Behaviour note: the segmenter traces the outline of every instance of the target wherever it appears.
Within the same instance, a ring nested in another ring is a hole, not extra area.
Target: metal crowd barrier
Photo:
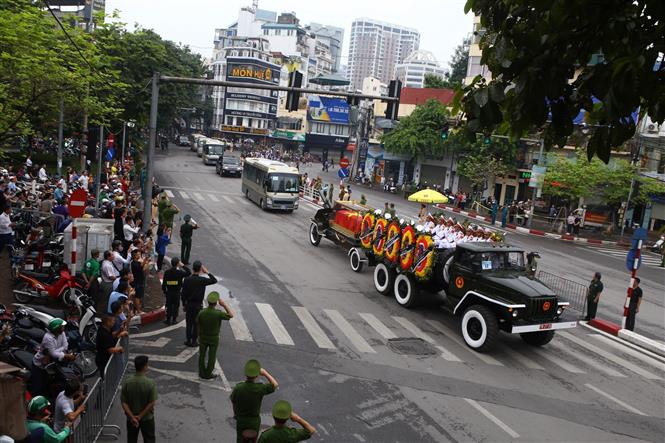
[[[538,271],[537,278],[556,293],[559,298],[570,303],[569,309],[575,310],[580,313],[580,317],[584,317],[586,315],[587,303],[587,287],[584,285],[558,276],[544,271]]]
[[[118,425],[105,424],[125,374],[129,358],[129,337],[121,337],[116,345],[123,347],[123,352],[119,354],[113,354],[104,369],[104,377],[98,379],[88,393],[84,402],[86,407],[85,412],[75,426],[68,442],[75,443],[95,443],[101,436],[118,440],[122,432]]]

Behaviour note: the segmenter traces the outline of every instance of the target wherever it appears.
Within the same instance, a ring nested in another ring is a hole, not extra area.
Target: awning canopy
[[[310,83],[327,86],[340,86],[349,85],[350,81],[344,77],[336,73],[329,74],[321,74],[309,80]]]

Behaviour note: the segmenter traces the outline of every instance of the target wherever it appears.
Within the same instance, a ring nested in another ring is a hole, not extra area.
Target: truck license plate
[[[539,329],[543,330],[546,329],[551,329],[552,325],[551,323],[543,323],[545,324],[541,324]]]
[[[281,205],[281,209],[284,210],[288,209],[287,208],[287,206],[285,205]]]

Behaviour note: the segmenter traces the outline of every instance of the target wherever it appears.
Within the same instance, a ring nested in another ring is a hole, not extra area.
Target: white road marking
[[[338,311],[327,309],[324,311],[359,352],[368,353],[377,353],[364,339]]]
[[[584,348],[599,355],[604,358],[615,363],[644,377],[651,380],[659,380],[660,377],[628,361],[589,343],[565,331],[558,331],[559,335],[564,338],[575,343]]]
[[[386,340],[393,339],[397,338],[397,336],[375,316],[369,313],[359,313],[359,316],[364,320],[380,335]]]
[[[161,347],[159,348],[163,347],[171,341],[168,337],[161,337],[155,340],[146,340],[134,339],[134,335],[132,333],[132,346]]]
[[[154,371],[160,373],[173,377],[204,385],[209,388],[231,392],[230,385],[228,389],[224,386],[220,386],[214,383],[209,380],[204,380],[199,378],[197,374],[190,372],[171,370],[167,370],[151,366],[149,371]]]
[[[205,200],[202,194],[201,194],[197,192],[193,192],[192,194],[196,200],[202,201]]]
[[[218,358],[216,358],[216,364],[215,368],[213,372],[218,374],[222,382],[225,391],[231,391],[231,388],[229,383],[222,368]]]
[[[187,193],[183,191],[179,191],[179,195],[180,194],[182,198],[187,199],[189,199],[190,198],[188,194]]]
[[[520,437],[520,435],[498,418],[492,414],[486,409],[475,401],[471,399],[465,398],[465,401],[471,405],[483,415],[491,421],[508,434],[511,438],[515,439]]]
[[[613,401],[627,410],[635,414],[646,416],[646,414],[635,408],[631,406],[619,399],[607,393],[592,385],[587,383],[585,386],[590,389],[603,396]]]
[[[653,366],[662,372],[665,372],[665,364],[664,364],[641,353],[631,348],[625,346],[599,334],[590,334],[590,336],[600,340],[605,343],[613,347],[642,361]]]
[[[254,341],[254,340],[245,321],[241,311],[239,308],[238,303],[235,299],[230,300],[226,299],[231,303],[231,305],[234,311],[234,316],[229,322],[233,334],[236,340],[247,341]]]
[[[174,198],[174,195],[172,191],[167,189],[164,192],[166,193],[167,197],[172,198]]]
[[[446,326],[438,322],[428,319],[427,318],[426,322],[435,329],[439,331],[449,339],[453,341],[461,347],[466,349],[470,349],[459,337],[459,333],[456,332],[450,329]],[[504,366],[504,364],[495,358],[485,354],[477,352],[471,352],[475,357],[483,361],[484,363],[496,366]]]
[[[227,202],[231,204],[235,203],[234,202],[234,200],[232,198],[225,195],[222,195],[222,198]]]
[[[335,349],[334,345],[319,325],[311,314],[305,307],[299,306],[292,306],[293,310],[300,320],[305,328],[319,348],[330,349]]]
[[[136,338],[141,338],[150,337],[164,333],[169,332],[176,329],[185,327],[187,321],[183,320],[178,323],[174,325],[168,326],[157,330],[140,333],[132,334],[131,335],[132,340]]]
[[[584,248],[593,252],[606,256],[611,256],[618,259],[625,260],[626,255],[627,251],[624,249],[615,249],[593,246],[585,246]],[[659,267],[661,262],[660,258],[647,254],[643,253],[641,256],[641,260],[643,264],[650,265],[654,267]]]
[[[305,205],[314,210],[318,211],[318,210],[322,208],[320,207],[310,203],[305,203]]]
[[[219,200],[216,196],[212,194],[208,194],[209,198],[214,202],[219,202]]]
[[[295,344],[283,324],[278,317],[271,305],[264,303],[257,303],[255,304],[275,339],[278,344],[293,345]]]
[[[565,370],[572,373],[582,374],[586,372],[583,370],[546,351],[541,349],[535,348],[532,351],[541,357],[546,359]]]
[[[514,349],[506,349],[507,353],[513,358],[526,367],[530,369],[540,370],[544,370],[545,368],[531,358]]]
[[[398,316],[391,316],[396,321],[403,327],[415,336],[429,343],[435,343],[431,336],[427,334],[406,318]]]
[[[239,197],[238,200],[241,203],[245,205],[251,205],[251,203],[244,197]]]
[[[436,347],[441,353],[441,357],[448,361],[456,362],[460,362],[464,361],[462,360],[442,346],[436,346]]]
[[[597,370],[606,374],[610,376],[617,377],[625,377],[625,375],[604,364],[594,360],[584,354],[580,353],[576,353],[571,350],[567,348],[562,344],[557,342],[551,342],[547,347],[552,347],[564,353],[569,355],[578,360],[579,360]]]
[[[174,363],[184,363],[188,361],[191,357],[198,353],[198,347],[188,347],[181,351],[178,355],[174,356],[163,355],[141,354],[148,356],[149,360],[154,361]]]

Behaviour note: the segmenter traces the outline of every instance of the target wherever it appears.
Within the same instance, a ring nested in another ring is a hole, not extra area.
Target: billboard
[[[245,89],[235,88],[227,88],[224,98],[224,116],[244,117],[262,119],[274,119],[277,113],[278,99],[278,91],[271,91],[261,94],[258,89],[255,94]],[[226,80],[237,82],[259,84],[279,85],[281,68],[276,65],[260,59],[241,57],[227,57]],[[229,106],[229,100],[240,101],[258,102],[267,104],[269,106],[260,106],[248,109],[243,106],[238,110],[236,105]],[[267,112],[261,111],[263,107]]]
[[[308,119],[312,121],[320,121],[345,125],[349,124],[349,106],[345,99],[338,98],[324,97],[316,95],[309,96],[308,105]]]

